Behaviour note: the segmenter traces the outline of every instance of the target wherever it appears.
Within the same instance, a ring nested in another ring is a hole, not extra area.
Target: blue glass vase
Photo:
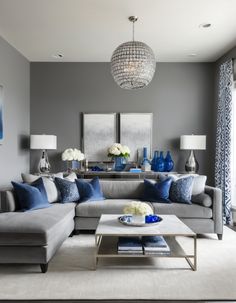
[[[114,171],[123,171],[125,168],[127,162],[125,157],[115,157],[113,158],[114,162],[114,166],[113,167]]]
[[[174,167],[174,163],[171,156],[170,151],[167,151],[167,154],[164,161],[165,171],[168,172],[172,171]]]
[[[153,160],[152,158],[151,165],[151,170],[156,172],[157,171],[157,167],[158,155],[158,151],[154,151]]]
[[[165,170],[165,163],[163,155],[163,151],[161,151],[160,154],[160,156],[157,161],[157,169],[156,171],[160,172],[164,172]]]
[[[151,169],[151,163],[149,159],[148,158],[148,152],[147,147],[144,147],[143,150],[143,158],[141,163],[141,167],[143,171],[150,171]]]

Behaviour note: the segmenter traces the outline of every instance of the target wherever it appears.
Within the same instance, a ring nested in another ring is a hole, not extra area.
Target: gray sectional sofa
[[[15,263],[40,264],[42,272],[47,272],[48,263],[61,245],[73,231],[79,232],[81,230],[95,230],[101,214],[121,214],[125,205],[134,200],[140,200],[143,192],[143,180],[118,180],[110,179],[108,180],[100,180],[102,190],[106,199],[102,201],[91,201],[79,203],[68,203],[64,204],[58,203],[52,203],[52,207],[28,212],[18,212],[16,199],[14,197],[14,193],[12,190],[1,192],[2,206],[3,213],[0,213],[0,263]],[[206,233],[216,233],[219,239],[222,239],[223,228],[222,217],[222,209],[221,190],[216,188],[206,186],[204,196],[208,198],[209,206],[204,206],[201,199],[196,203],[189,204],[175,203],[152,203],[155,211],[158,215],[167,214],[175,214],[194,231],[199,234]]]

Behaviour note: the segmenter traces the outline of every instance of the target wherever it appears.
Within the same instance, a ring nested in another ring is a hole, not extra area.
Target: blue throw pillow
[[[85,181],[81,179],[77,179],[75,180],[80,196],[80,201],[78,202],[93,201],[91,200],[95,201],[104,200],[104,197],[100,187],[99,179],[100,178],[96,177],[89,182],[90,181]]]
[[[166,180],[158,182],[153,183],[153,182],[146,179],[144,179],[144,194],[143,199],[152,202],[165,202],[170,203],[169,198],[169,193],[172,181],[172,179],[171,178],[167,178]]]
[[[39,179],[32,183],[31,185],[22,183],[12,182],[11,182],[16,193],[16,195],[20,208],[21,211],[26,211],[33,210],[50,207],[51,206],[49,202],[48,201],[47,197],[42,178],[39,178]]]
[[[190,177],[183,177],[176,180],[172,182],[170,190],[170,198],[172,202],[176,202],[183,203],[192,204],[191,201],[192,192],[194,177],[192,176],[188,176]]]
[[[77,202],[80,198],[79,192],[75,182],[70,181],[60,178],[55,178],[55,183],[60,193],[59,201],[62,203]]]

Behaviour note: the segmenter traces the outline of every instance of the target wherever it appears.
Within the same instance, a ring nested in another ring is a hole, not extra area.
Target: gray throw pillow
[[[194,203],[199,204],[206,207],[211,207],[212,205],[212,199],[208,194],[204,193],[201,193],[197,195],[192,195],[191,200]]]
[[[207,177],[203,175],[196,175],[198,176],[194,176],[193,183],[192,195],[198,195],[204,193]]]

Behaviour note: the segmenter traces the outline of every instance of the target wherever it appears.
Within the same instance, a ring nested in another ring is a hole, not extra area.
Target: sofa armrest
[[[13,190],[5,190],[0,192],[1,198],[1,212],[13,212],[17,210],[18,208],[14,192]]]
[[[223,216],[222,197],[222,193],[221,189],[215,187],[205,186],[205,193],[211,196],[213,204],[212,202],[212,205],[213,217],[215,233],[219,234],[223,234]]]

